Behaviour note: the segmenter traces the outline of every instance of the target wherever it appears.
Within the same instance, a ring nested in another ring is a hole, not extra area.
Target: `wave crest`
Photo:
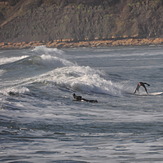
[[[112,81],[110,79],[109,81],[100,76],[104,75],[103,74],[101,71],[93,69],[88,66],[69,66],[71,67],[66,67],[58,68],[52,71],[45,75],[41,76],[41,79],[40,77],[39,81],[53,83],[58,86],[63,88],[63,87],[68,89],[72,91],[88,92],[106,94],[118,96],[121,95],[121,86],[118,84],[112,83]]]

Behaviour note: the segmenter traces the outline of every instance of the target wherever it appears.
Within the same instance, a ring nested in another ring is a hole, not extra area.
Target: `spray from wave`
[[[32,52],[36,52],[34,53],[39,55],[42,54],[48,54],[51,55],[49,54],[54,55],[62,55],[65,53],[63,51],[56,48],[48,48],[45,46],[39,46],[35,47],[32,51]]]
[[[12,95],[16,95],[23,94],[31,91],[26,87],[16,86],[18,87],[11,87],[5,88],[1,90],[0,89],[0,93],[2,93],[4,95],[9,95],[7,94]]]
[[[120,96],[121,94],[122,85],[118,83],[114,83],[110,80],[106,80],[104,76],[105,76],[103,72],[95,69],[88,66],[80,66],[66,59],[64,51],[56,49],[57,48],[48,48],[44,46],[40,46],[35,48],[32,51],[32,55],[19,61],[20,62],[18,63],[23,65],[23,69],[24,68],[26,64],[27,66],[24,71],[29,71],[29,73],[34,74],[31,78],[28,75],[28,79],[25,83],[24,81],[24,77],[23,80],[19,80],[16,85],[20,86],[24,87],[29,87],[27,86],[31,83],[39,82],[48,84],[51,83],[60,88],[64,88],[69,90],[73,92],[74,91],[93,93],[109,94],[110,95]],[[21,89],[14,88],[16,90],[17,89],[19,93]],[[40,70],[42,67],[42,72],[40,75]],[[6,91],[9,92],[8,88]],[[38,67],[36,69],[36,66],[40,66]],[[18,69],[20,66],[19,64]],[[13,66],[16,67],[16,65]],[[28,91],[30,90],[25,90]]]
[[[66,67],[58,68],[48,73],[41,76],[40,77],[37,81],[40,82],[48,83],[52,83],[58,86],[58,87],[65,88],[72,91],[84,92],[91,93],[97,93],[113,95],[117,96],[121,95],[121,85],[113,83],[111,80],[108,81],[101,77],[101,73],[99,70],[95,70],[91,68],[88,66],[68,66],[70,67]]]
[[[70,61],[66,59],[64,51],[56,49],[57,48],[46,48],[45,46],[41,46],[34,49],[33,48],[33,52],[41,57],[42,61],[43,64],[48,65],[53,65],[55,68],[53,70],[49,71],[46,73],[39,76],[40,77],[35,80],[38,82],[51,83],[61,88],[65,88],[72,91],[75,91],[91,93],[99,93],[120,96],[121,94],[122,85],[118,83],[113,83],[110,79],[109,81],[104,78],[104,74],[102,71],[96,70],[88,66],[80,66],[75,63],[71,62]]]
[[[4,57],[0,58],[0,65],[14,62],[20,60],[21,60],[28,57],[28,55],[23,55],[25,56],[17,57]]]
[[[99,93],[106,94],[114,95],[118,96],[122,94],[121,93],[122,85],[118,83],[113,83],[110,79],[109,81],[102,77],[104,74],[102,71],[96,70],[88,66],[80,66],[69,61],[65,59],[65,55],[63,51],[55,48],[53,49],[42,46],[41,47],[37,47],[33,50],[37,53],[42,53],[41,57],[47,64],[50,60],[51,64],[56,64],[55,61],[59,61],[63,64],[62,67],[58,67],[47,73],[40,76],[39,81],[53,83],[58,86],[64,88],[74,91],[87,92]]]
[[[52,66],[52,65],[56,67],[68,66],[72,66],[75,64],[65,59],[64,51],[60,50],[56,48],[48,48],[45,46],[39,46],[37,47],[36,47],[31,51],[34,52],[34,56],[37,57],[35,56],[39,56],[41,60],[40,61],[41,64],[48,66]]]

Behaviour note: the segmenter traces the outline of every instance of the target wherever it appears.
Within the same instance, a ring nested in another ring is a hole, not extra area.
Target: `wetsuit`
[[[73,96],[76,101],[81,101],[82,100],[82,96],[76,96],[75,92],[73,95]]]
[[[147,89],[145,85],[150,86],[150,84],[142,82],[139,82],[137,85],[136,90],[135,88],[134,94],[135,94],[137,90],[139,93],[139,89],[141,86],[144,87],[145,90],[147,94],[148,94],[148,93]]]
[[[77,96],[74,92],[73,96],[76,101],[84,101],[88,102],[97,103],[99,101],[95,100],[90,100],[83,98],[81,97],[83,96]]]

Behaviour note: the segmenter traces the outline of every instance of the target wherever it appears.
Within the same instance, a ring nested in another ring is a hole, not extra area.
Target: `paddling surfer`
[[[74,92],[73,96],[76,101],[82,101],[83,97],[82,99],[82,96],[77,96]]]
[[[148,94],[148,93],[147,89],[145,85],[150,86],[150,84],[142,82],[139,82],[137,85],[136,90],[135,88],[134,94],[138,91],[139,93],[139,88],[142,86],[145,90],[147,94]]]
[[[90,100],[86,99],[81,96],[77,96],[74,92],[73,96],[76,101],[83,101],[95,103],[99,103],[98,102],[97,100]]]

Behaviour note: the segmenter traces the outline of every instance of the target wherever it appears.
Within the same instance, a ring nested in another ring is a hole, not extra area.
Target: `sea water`
[[[146,163],[163,162],[163,94],[154,96],[146,95],[140,95],[144,93],[144,89],[140,87],[140,94],[133,94],[138,82],[141,81],[149,83],[148,92],[163,92],[163,46],[116,47],[104,48],[82,48],[64,49],[48,48],[44,46],[40,46],[32,49],[16,50],[1,50],[0,53],[0,152],[0,162],[7,163],[11,162],[32,163],[93,163],[131,163],[139,162]],[[73,100],[73,93],[87,99],[94,100],[98,100],[98,103],[81,102]]]

